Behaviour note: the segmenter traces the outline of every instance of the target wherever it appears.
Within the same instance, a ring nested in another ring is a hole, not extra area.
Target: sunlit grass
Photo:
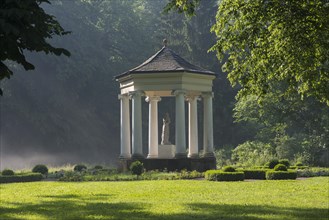
[[[0,211],[0,219],[122,219],[257,219],[327,219],[329,207],[328,189],[329,177],[319,177],[303,180],[224,182],[212,182],[201,180],[151,181],[116,182],[82,182],[76,183],[68,182],[43,182],[4,184],[0,185],[1,194]]]

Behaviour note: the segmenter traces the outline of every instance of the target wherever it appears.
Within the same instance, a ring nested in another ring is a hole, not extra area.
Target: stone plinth
[[[158,158],[161,159],[171,159],[175,157],[175,151],[176,153],[175,146],[176,145],[159,145],[158,148]]]

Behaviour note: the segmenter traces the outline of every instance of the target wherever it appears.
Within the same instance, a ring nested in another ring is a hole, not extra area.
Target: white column
[[[176,109],[175,116],[175,139],[176,151],[175,158],[182,158],[186,157],[186,144],[185,123],[185,106],[184,99],[185,91],[181,90],[177,90],[173,93],[176,97],[176,106],[175,111]]]
[[[204,157],[214,157],[213,135],[213,114],[212,103],[213,93],[211,92],[205,92],[207,93],[202,93],[204,108],[204,113],[203,111],[204,117],[204,133],[203,140],[204,146]]]
[[[188,131],[189,138],[188,136],[189,144],[189,150],[188,157],[191,158],[197,158],[198,156],[198,133],[197,114],[197,103],[198,97],[196,96],[190,96],[186,99],[189,103],[189,127]]]
[[[121,128],[120,137],[121,150],[120,157],[122,159],[131,157],[131,148],[130,131],[130,127],[129,100],[129,96],[126,94],[122,94],[117,96],[120,100],[120,109],[121,107],[120,116],[121,114],[120,120],[120,124]]]
[[[142,108],[141,101],[141,97],[144,93],[141,91],[135,91],[130,93],[132,100],[132,158],[144,158],[143,154],[142,145],[142,115],[141,106]]]
[[[158,158],[158,102],[162,99],[158,96],[149,96],[145,99],[147,103],[148,101],[149,103],[149,132],[148,136],[149,144],[149,152],[147,157],[150,158]]]

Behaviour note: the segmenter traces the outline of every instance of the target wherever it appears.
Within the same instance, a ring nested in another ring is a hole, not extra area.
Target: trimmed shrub
[[[295,171],[273,171],[271,170],[266,172],[266,179],[269,180],[279,180],[292,179],[296,179],[297,177],[297,172]]]
[[[48,169],[47,166],[46,166],[42,164],[39,164],[35,166],[32,170],[33,173],[37,173],[44,174],[44,175],[48,173]]]
[[[288,169],[290,167],[290,163],[288,159],[281,159],[280,161],[279,159],[279,164],[284,164]]]
[[[209,170],[205,172],[205,177],[207,180],[214,181],[243,181],[244,179],[244,173],[242,172],[225,172],[218,170]]]
[[[298,162],[294,165],[298,167],[300,166],[304,166],[302,162]]]
[[[268,170],[253,169],[255,170],[242,170],[243,173],[244,171],[245,179],[256,179],[265,180],[266,178],[266,171]]]
[[[96,170],[100,170],[103,169],[103,166],[99,165],[97,165],[93,168]]]
[[[264,166],[253,166],[249,168],[252,170],[257,170],[262,169],[266,169],[266,168],[265,164]],[[268,169],[268,166],[267,167]]]
[[[26,173],[24,174],[19,174],[12,176],[8,176],[0,175],[0,183],[6,183],[23,182],[29,182],[38,181],[42,180],[42,174],[38,173]]]
[[[226,166],[223,168],[223,172],[236,172],[235,168],[234,168],[231,166]]]
[[[78,164],[74,166],[74,171],[76,171],[80,172],[84,170],[87,170],[87,167],[85,165],[81,164]]]
[[[9,169],[4,169],[1,174],[4,176],[13,176],[14,175],[14,171]]]
[[[132,173],[133,174],[138,176],[142,174],[144,169],[143,163],[142,163],[139,161],[134,161],[132,164],[131,162],[130,169]]]
[[[278,163],[279,165],[279,163],[278,159],[273,159],[271,160],[270,160],[268,165],[269,169],[273,169]]]
[[[278,164],[274,167],[274,171],[287,171],[287,167],[283,164]]]
[[[309,166],[291,166],[288,168],[293,169],[301,170],[309,168]]]

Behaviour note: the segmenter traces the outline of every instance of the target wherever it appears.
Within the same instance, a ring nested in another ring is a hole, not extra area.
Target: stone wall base
[[[144,159],[138,159],[140,161],[144,164],[144,166],[147,171],[152,170],[157,170],[161,171],[165,169],[168,171],[179,171],[185,169],[189,171],[191,171],[195,170],[199,172],[203,172],[207,170],[214,169],[216,169],[216,158],[214,157],[211,157],[207,158],[191,158],[169,159],[156,159],[152,158]],[[118,167],[119,171],[128,171],[131,163],[137,160],[137,159],[119,159],[119,162]]]

